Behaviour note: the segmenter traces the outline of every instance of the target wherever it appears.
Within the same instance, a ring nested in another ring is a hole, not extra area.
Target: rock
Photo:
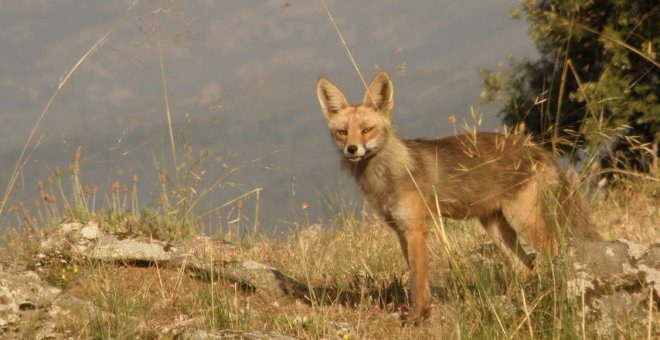
[[[653,287],[656,299],[660,297],[658,288],[660,284],[660,244],[642,245],[626,240],[621,240],[598,242],[572,240],[569,245],[568,259],[575,271],[574,281],[571,285],[575,287],[585,287],[589,292],[598,293],[609,292],[624,288],[628,289],[634,286],[647,287]],[[576,290],[573,295],[580,296],[588,291]]]
[[[41,243],[39,256],[45,256],[49,257],[58,256],[79,257],[102,261],[145,262],[148,263],[156,261],[170,261],[175,250],[164,243],[154,240],[140,240],[136,238],[129,238],[121,239],[116,235],[106,233],[100,230],[97,223],[91,222],[84,224],[76,222],[64,224],[45,240]]]
[[[91,223],[80,229],[80,235],[85,239],[91,240],[98,239],[100,234],[100,231],[98,227],[98,224],[95,223]]]
[[[0,326],[2,330],[0,334],[6,331],[10,331],[19,323],[22,318],[24,313],[43,309],[47,306],[61,293],[60,289],[50,286],[42,281],[36,273],[31,271],[26,271],[17,273],[0,272]]]
[[[66,236],[73,232],[82,229],[82,224],[78,222],[72,223],[66,223],[62,224],[59,228],[56,228],[54,233],[50,235],[47,239],[41,242],[40,246],[40,250],[47,253],[52,253],[61,249],[67,247],[67,240]]]
[[[172,252],[166,249],[166,245],[159,243],[148,241],[141,241],[134,239],[129,239],[119,240],[113,235],[102,235],[97,245],[91,248],[89,252],[84,253],[85,256],[91,259],[103,261],[143,262],[164,262],[172,260]]]
[[[63,334],[59,334],[58,330],[63,323],[74,322],[79,319],[84,315],[88,315],[98,312],[97,308],[89,301],[85,301],[69,295],[65,293],[58,296],[46,310],[46,314],[42,318],[43,321],[37,333],[37,338],[44,339],[62,339],[67,337]]]
[[[59,338],[55,330],[62,320],[78,313],[89,313],[95,309],[91,303],[80,300],[69,295],[41,280],[34,271],[23,271],[14,273],[0,272],[0,338],[15,338],[27,327],[33,327],[38,338]]]
[[[233,261],[224,263],[221,267],[215,266],[211,264],[199,261],[189,261],[187,265],[188,270],[195,273],[202,278],[208,279],[212,276],[222,278],[236,284],[243,290],[253,292],[261,290],[266,290],[274,292],[279,295],[290,296],[307,300],[309,299],[309,290],[306,285],[285,274],[281,271],[273,267],[254,261]]]
[[[85,252],[91,245],[95,244],[97,240],[100,236],[101,232],[96,222],[88,222],[86,225],[79,222],[63,223],[59,228],[56,228],[52,234],[45,240],[41,242],[40,249],[42,253],[51,255],[55,253],[59,253],[71,251],[78,252]]]
[[[296,338],[275,332],[257,331],[217,330],[207,330],[194,327],[185,327],[183,328],[175,329],[167,335],[172,335],[174,338],[184,340],[195,340],[218,339],[225,339],[248,340],[252,339],[287,340],[295,340]]]
[[[568,293],[574,297],[581,299],[584,295],[586,316],[590,321],[595,323],[597,332],[604,337],[610,336],[617,323],[625,323],[627,327],[635,326],[643,329],[648,322],[649,302],[653,305],[660,303],[660,244],[642,245],[624,239],[620,240],[602,242],[580,241],[570,241],[568,260],[574,270],[574,275],[568,282]]]
[[[660,245],[656,244],[648,247],[644,254],[640,255],[637,267],[642,274],[646,283],[654,289],[656,299],[660,299]]]

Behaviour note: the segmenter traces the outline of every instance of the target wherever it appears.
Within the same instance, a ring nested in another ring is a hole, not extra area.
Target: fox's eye
[[[373,130],[374,127],[369,127],[362,129],[362,134],[365,134]]]
[[[336,130],[336,132],[338,135],[345,136],[347,135],[347,130],[345,129],[340,129]]]

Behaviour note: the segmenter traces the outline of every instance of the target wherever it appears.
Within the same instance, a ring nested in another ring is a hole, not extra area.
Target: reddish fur
[[[476,218],[506,255],[523,278],[529,278],[534,267],[517,244],[521,238],[539,252],[555,257],[558,250],[555,232],[550,232],[552,224],[550,208],[557,207],[558,225],[569,226],[575,234],[592,238],[600,238],[593,229],[578,199],[571,197],[567,182],[553,156],[546,151],[521,138],[495,133],[482,133],[453,136],[432,140],[400,140],[391,124],[390,117],[393,89],[388,75],[382,71],[374,78],[361,105],[351,105],[337,88],[325,78],[319,79],[317,94],[334,141],[343,157],[343,165],[353,175],[368,203],[398,235],[403,253],[411,272],[409,286],[412,298],[414,316],[418,318],[427,315],[430,294],[427,277],[427,229],[425,222],[430,212],[435,213],[436,194],[442,216],[459,219]],[[349,146],[355,146],[355,155],[349,151]]]

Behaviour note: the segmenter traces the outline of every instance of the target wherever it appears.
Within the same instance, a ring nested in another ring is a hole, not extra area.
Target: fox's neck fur
[[[393,194],[391,184],[397,179],[404,178],[409,176],[408,170],[413,173],[416,165],[409,149],[406,145],[404,141],[399,138],[394,128],[390,127],[387,139],[382,148],[370,157],[359,162],[355,163],[343,158],[343,165],[352,175],[359,185],[362,192],[367,198],[370,204],[374,205],[378,209],[386,202],[382,201],[389,198]]]

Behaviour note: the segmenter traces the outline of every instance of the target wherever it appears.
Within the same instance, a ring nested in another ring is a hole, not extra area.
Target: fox
[[[570,235],[596,240],[602,239],[590,221],[579,197],[574,195],[566,178],[553,154],[525,138],[509,133],[484,132],[459,134],[435,139],[416,139],[406,140],[399,137],[391,118],[393,106],[393,84],[388,74],[382,70],[373,78],[360,104],[350,104],[343,93],[328,78],[320,77],[317,83],[317,96],[332,139],[340,155],[342,167],[352,175],[369,207],[375,210],[380,219],[396,233],[404,259],[409,269],[408,288],[413,319],[420,320],[429,317],[431,296],[428,278],[427,243],[428,229],[426,223],[432,215],[461,220],[474,219],[481,225],[495,244],[508,258],[514,270],[525,281],[533,277],[536,261],[520,248],[522,241],[539,253],[546,254],[551,258],[558,254],[558,233],[553,226],[565,226]]]

